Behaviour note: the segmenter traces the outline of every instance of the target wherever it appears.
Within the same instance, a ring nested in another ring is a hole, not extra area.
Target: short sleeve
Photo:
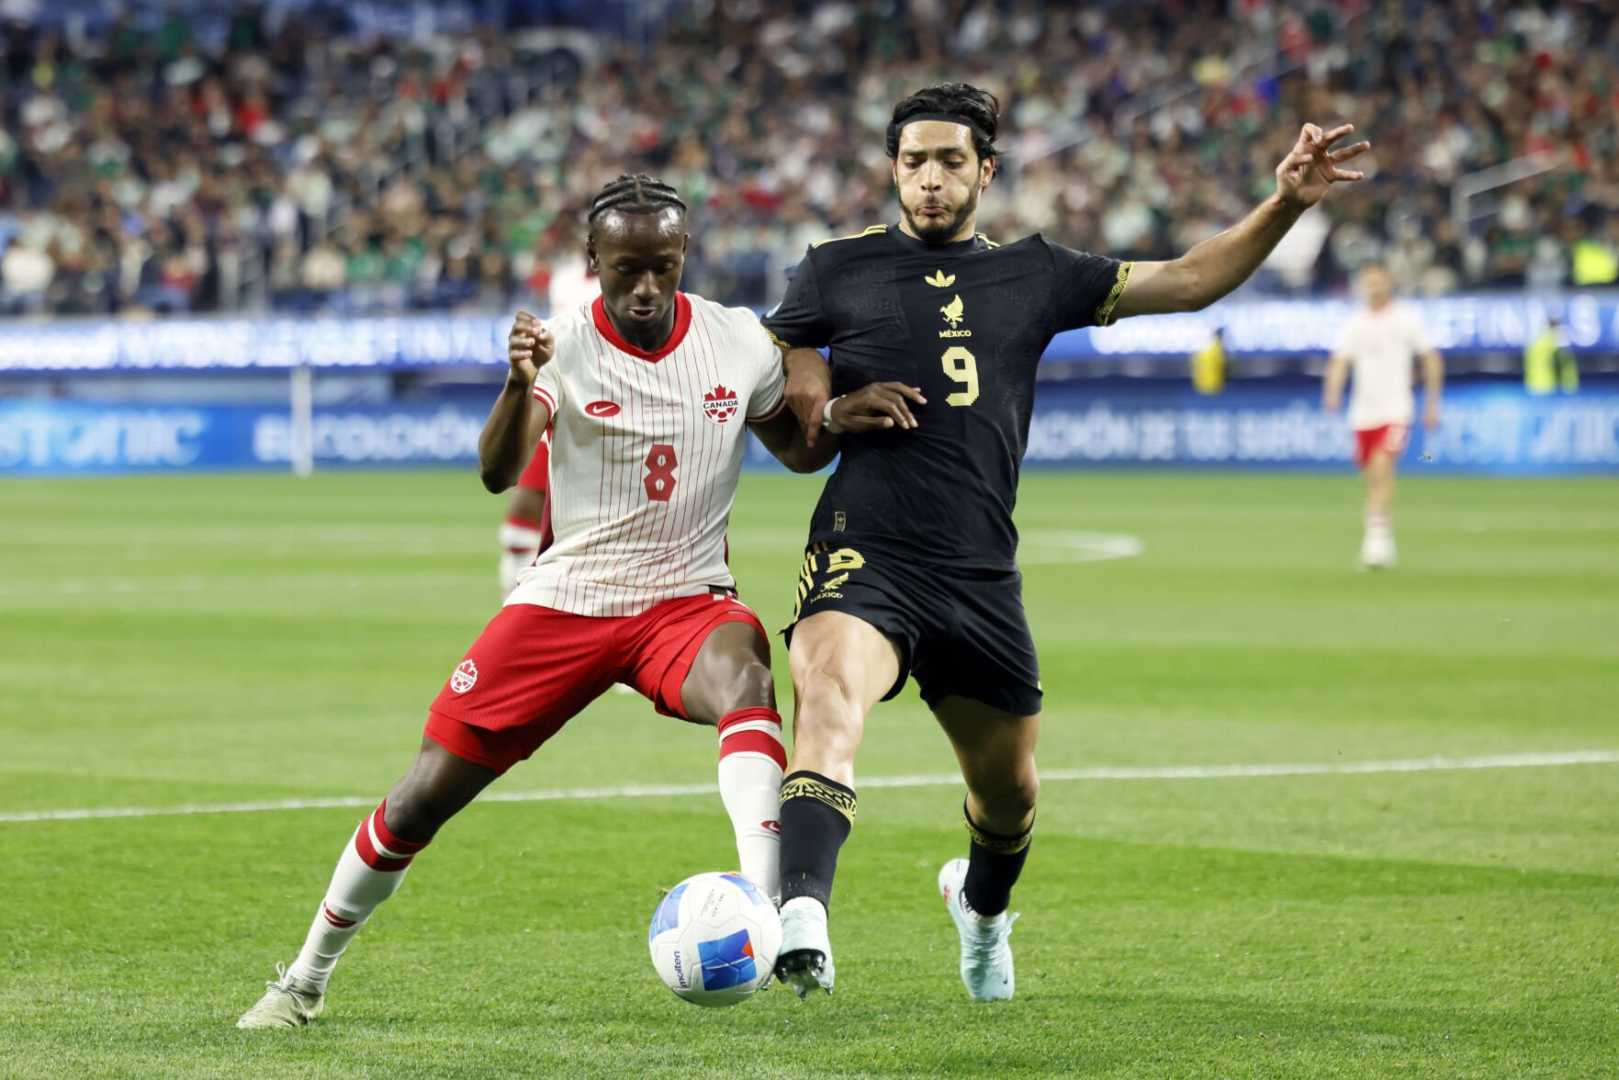
[[[774,418],[785,406],[785,373],[782,355],[768,331],[757,325],[755,335],[758,342],[757,380],[749,396],[747,411],[747,422],[763,422]]]
[[[561,395],[561,379],[558,370],[557,355],[553,354],[552,360],[540,368],[535,379],[532,390],[533,397],[545,404],[553,417],[558,414]]]
[[[1132,264],[1111,258],[1078,251],[1047,241],[1046,246],[1053,260],[1056,324],[1058,331],[1094,325],[1105,326],[1114,322],[1114,309],[1127,284]]]
[[[784,349],[804,347],[823,348],[830,344],[832,328],[823,307],[811,253],[807,252],[798,265],[789,272],[788,288],[783,300],[763,320],[764,327],[777,346]]]
[[[1336,358],[1353,359],[1355,354],[1355,342],[1358,323],[1358,316],[1352,315],[1344,324],[1338,335],[1330,356]]]
[[[1416,310],[1411,307],[1406,307],[1404,312],[1407,329],[1409,346],[1414,354],[1419,355],[1429,352],[1432,347]]]

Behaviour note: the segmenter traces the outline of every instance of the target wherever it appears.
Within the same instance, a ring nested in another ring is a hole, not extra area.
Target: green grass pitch
[[[955,973],[955,937],[933,889],[937,866],[965,849],[958,785],[868,788],[832,905],[838,993],[803,1005],[779,987],[734,1010],[704,1011],[675,1000],[652,975],[644,932],[661,885],[734,863],[729,830],[716,795],[478,803],[448,827],[358,939],[334,978],[325,1019],[298,1033],[242,1033],[232,1027],[279,961],[291,960],[359,808],[309,809],[70,820],[18,820],[26,811],[380,796],[411,759],[427,703],[494,608],[494,533],[503,508],[467,471],[0,482],[0,1076],[582,1076],[1615,1077],[1619,1065],[1619,764],[1349,773],[1354,762],[1619,749],[1619,493],[1613,482],[1412,478],[1401,485],[1398,572],[1357,575],[1358,487],[1351,477],[1033,473],[1022,490],[1026,593],[1048,691],[1041,760],[1046,770],[1309,763],[1339,770],[1311,775],[1048,780],[1017,909],[1018,1000],[989,1008],[968,1003]],[[609,694],[496,791],[712,781],[713,735],[654,715],[640,698]],[[745,594],[773,627],[787,616],[815,479],[745,477],[733,524],[733,559]],[[950,772],[954,761],[913,689],[872,716],[860,765],[866,779]]]

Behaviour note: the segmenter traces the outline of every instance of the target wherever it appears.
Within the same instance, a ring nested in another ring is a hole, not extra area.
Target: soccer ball
[[[713,1007],[734,1005],[753,995],[768,980],[782,941],[782,930],[775,906],[757,887],[737,873],[698,873],[675,886],[662,900],[652,915],[648,937],[652,963],[662,981],[679,997],[694,1004]]]

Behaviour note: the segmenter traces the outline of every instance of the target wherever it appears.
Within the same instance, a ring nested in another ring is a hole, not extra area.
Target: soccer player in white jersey
[[[726,528],[749,428],[790,468],[813,471],[832,455],[809,449],[784,404],[781,354],[750,311],[723,307],[678,291],[687,241],[684,206],[673,188],[645,175],[610,183],[592,202],[587,252],[601,274],[602,298],[542,323],[520,312],[509,340],[510,371],[480,438],[481,475],[491,492],[510,488],[547,430],[551,438],[548,494],[553,538],[452,673],[430,709],[420,752],[409,771],[347,841],[299,955],[237,1024],[245,1028],[297,1027],[319,1015],[332,968],[372,911],[398,889],[408,866],[449,818],[615,683],[631,684],[666,714],[719,728],[719,791],[736,833],[741,872],[769,896],[778,894],[778,794],[786,761],[773,691],[767,637],[755,613],[739,600],[726,561]],[[901,416],[893,383],[859,389],[836,413],[839,423],[860,430],[895,426]]]
[[[1349,318],[1324,374],[1323,403],[1327,412],[1339,411],[1346,379],[1350,385],[1348,419],[1356,439],[1356,463],[1365,475],[1364,531],[1359,563],[1365,568],[1392,568],[1396,561],[1392,514],[1396,467],[1406,448],[1415,409],[1413,386],[1414,361],[1421,360],[1425,386],[1423,424],[1430,431],[1438,428],[1443,371],[1440,355],[1428,342],[1414,309],[1394,300],[1392,276],[1384,265],[1372,263],[1362,269],[1357,282],[1365,304]]]

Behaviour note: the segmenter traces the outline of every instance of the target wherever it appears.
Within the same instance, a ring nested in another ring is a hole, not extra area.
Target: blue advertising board
[[[451,366],[505,366],[508,315],[432,315],[360,318],[172,319],[139,322],[97,320],[13,321],[0,323],[0,374],[39,374],[76,372],[275,371],[307,365],[322,370],[394,370]],[[1234,355],[1302,356],[1329,352],[1352,306],[1348,300],[1227,300],[1201,312],[1128,319],[1108,328],[1079,330],[1057,335],[1045,359],[1071,361],[1113,356],[1185,356],[1205,345],[1216,326],[1225,329],[1227,349]],[[1446,353],[1518,352],[1553,314],[1563,319],[1567,341],[1577,353],[1619,353],[1619,291],[1596,291],[1556,295],[1478,294],[1412,301],[1435,347]]]
[[[1081,384],[1042,384],[1031,423],[1027,466],[1144,466],[1338,470],[1350,468],[1353,442],[1342,417],[1323,414],[1312,392],[1242,388],[1214,398],[1165,389],[1093,390]],[[41,401],[0,402],[0,475],[26,475],[289,467],[292,424],[286,409],[260,405],[155,406]],[[1448,473],[1537,474],[1619,473],[1619,391],[1597,390],[1566,397],[1531,398],[1509,384],[1454,387],[1445,397],[1443,424],[1435,433],[1414,432],[1406,467]],[[487,407],[477,401],[419,405],[371,405],[313,411],[314,454],[317,467],[472,464]],[[756,442],[749,447],[749,465],[770,466],[770,457]]]

